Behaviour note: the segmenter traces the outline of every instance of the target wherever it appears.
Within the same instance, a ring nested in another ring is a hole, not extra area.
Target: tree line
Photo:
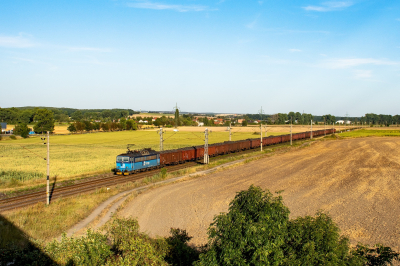
[[[36,107],[22,107],[18,108],[12,107],[14,108],[0,108],[0,121],[9,123],[10,124],[24,123],[25,124],[31,124],[35,122],[35,116],[38,111],[44,109],[51,111],[53,115],[55,122],[70,122],[71,120],[76,121],[80,121],[84,120],[87,121],[98,120],[107,121],[111,121],[125,117],[125,118],[133,114],[140,113],[134,111],[130,109],[79,109],[65,108],[43,107],[44,108]]]

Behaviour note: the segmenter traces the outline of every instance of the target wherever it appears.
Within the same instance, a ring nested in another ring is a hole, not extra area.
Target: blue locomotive
[[[116,163],[115,174],[122,175],[127,175],[147,170],[159,168],[160,162],[160,156],[159,152],[157,152],[151,149],[147,149],[139,150],[132,151],[128,149],[127,153],[121,154],[116,157]]]

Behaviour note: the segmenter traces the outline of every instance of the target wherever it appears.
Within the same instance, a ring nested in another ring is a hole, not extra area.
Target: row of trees
[[[247,121],[261,120],[263,124],[283,124],[290,123],[291,120],[293,123],[302,124],[310,124],[311,120],[315,117],[311,114],[302,113],[298,112],[291,112],[287,113],[279,113],[271,115],[252,114],[248,114],[242,117]]]
[[[46,109],[53,113],[53,117],[56,122],[68,122],[72,119],[74,121],[93,121],[97,120],[108,121],[112,121],[117,120],[121,118],[126,118],[132,114],[139,113],[129,109],[94,109],[96,110],[85,109],[81,110],[68,108],[53,108],[49,107],[45,108],[31,107],[16,108],[0,108],[0,121],[9,123],[10,124],[15,124],[19,123],[30,124],[35,122],[35,115],[38,110]]]
[[[83,133],[84,131],[89,132],[102,130],[105,131],[114,131],[131,130],[135,130],[139,129],[135,121],[122,118],[119,122],[91,122],[87,121],[79,122],[81,121],[74,122],[69,125],[67,129],[72,133],[80,132]]]

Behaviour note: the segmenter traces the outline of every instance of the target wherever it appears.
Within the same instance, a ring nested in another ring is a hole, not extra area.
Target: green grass
[[[134,149],[151,148],[159,151],[159,136],[156,131],[124,131],[122,132],[107,132],[86,134],[64,135],[60,135],[50,136],[50,173],[51,177],[57,176],[58,181],[108,172],[115,167],[115,159],[117,155],[126,152],[126,144],[135,144]],[[29,186],[37,185],[45,182],[46,168],[46,153],[47,149],[40,137],[31,137],[27,139],[10,140],[0,141],[0,192],[5,189],[12,187],[21,186],[21,183]],[[197,132],[168,132],[164,134],[164,149],[174,149],[178,148],[204,144],[204,134]],[[229,140],[229,132],[212,132],[209,136],[209,143],[215,143]],[[233,141],[238,140],[257,137],[251,132],[237,132],[231,136]],[[274,133],[276,135],[286,133]]]
[[[400,130],[382,130],[364,129],[360,129],[362,130],[358,130],[340,133],[338,135],[342,137],[370,137],[374,136],[378,137],[391,136],[400,136]]]

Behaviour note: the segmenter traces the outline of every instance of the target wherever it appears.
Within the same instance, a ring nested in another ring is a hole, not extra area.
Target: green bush
[[[97,232],[93,232],[92,230],[88,230],[86,236],[78,238],[67,238],[65,234],[62,237],[61,241],[59,242],[56,240],[47,245],[46,250],[49,255],[58,263],[70,265],[104,265],[112,253],[110,247],[107,243],[107,237]]]
[[[17,139],[15,135],[10,135],[10,139],[15,140]]]
[[[165,261],[172,265],[191,265],[198,260],[199,256],[199,251],[194,248],[189,246],[188,243],[192,237],[188,236],[186,230],[171,228],[170,232],[171,236],[166,239],[169,248],[165,258]]]
[[[115,218],[108,227],[108,235],[112,243],[113,249],[117,255],[108,261],[106,265],[168,265],[164,260],[167,249],[167,243],[162,239],[158,239],[154,240],[143,234],[139,233],[139,226],[137,221],[133,219],[125,219]]]

